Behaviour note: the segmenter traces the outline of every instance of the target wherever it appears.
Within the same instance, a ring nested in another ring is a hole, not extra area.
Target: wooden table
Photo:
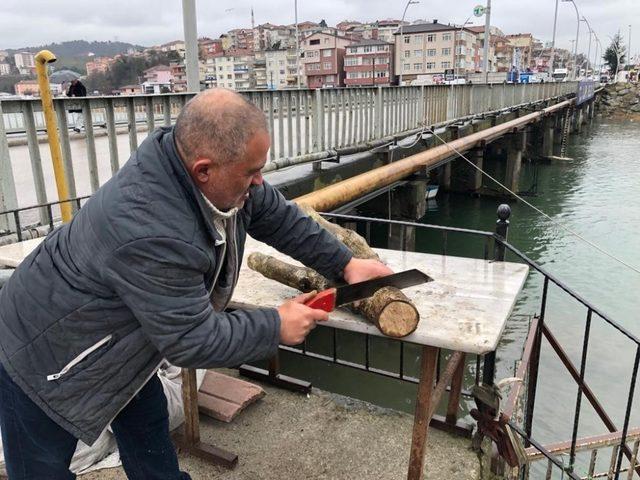
[[[376,249],[382,260],[396,272],[417,267],[434,278],[432,282],[403,290],[419,311],[421,320],[415,332],[400,341],[422,345],[421,368],[415,413],[408,479],[422,479],[428,426],[441,395],[451,383],[448,414],[456,415],[462,383],[465,354],[485,355],[485,378],[493,380],[493,356],[517,297],[528,275],[528,266],[509,262],[496,262],[448,256]],[[245,259],[253,252],[260,252],[296,264],[300,264],[264,244],[248,238],[239,281],[234,294],[232,307],[277,307],[286,299],[299,294],[296,290],[264,277],[248,268]],[[375,326],[346,309],[338,309],[331,313],[326,325],[338,329],[383,336]],[[454,351],[435,386],[437,360],[441,347]]]
[[[455,257],[377,249],[381,259],[395,271],[418,268],[433,277],[435,281],[403,290],[419,310],[421,320],[416,331],[401,341],[422,345],[421,368],[416,405],[408,477],[412,480],[422,478],[428,427],[437,403],[445,390],[451,383],[448,414],[455,416],[459,399],[466,353],[491,356],[497,347],[507,320],[528,274],[527,265]],[[261,276],[247,267],[246,259],[251,252],[258,251],[294,263],[290,258],[265,245],[248,238],[240,279],[233,296],[232,307],[275,307],[300,292]],[[195,370],[183,370],[183,393],[186,422],[181,444],[188,452],[214,462],[230,466],[236,465],[237,455],[200,443]],[[338,309],[331,313],[327,325],[334,328],[382,336],[376,327],[346,309]],[[43,239],[36,239],[16,244],[0,247],[0,265],[17,266]],[[435,388],[436,365],[440,347],[454,351]],[[489,364],[491,379],[493,374],[493,360]]]

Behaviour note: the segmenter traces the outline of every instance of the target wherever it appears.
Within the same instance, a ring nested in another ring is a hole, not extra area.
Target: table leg
[[[179,448],[189,453],[206,461],[232,468],[236,466],[238,459],[237,455],[227,451],[205,443],[201,442],[200,437],[197,384],[195,369],[182,369],[182,390],[185,421],[183,433],[173,436]]]
[[[436,367],[439,349],[431,346],[422,346],[421,371],[415,410],[412,441],[409,464],[408,474],[407,476],[408,480],[420,480],[422,477],[427,440],[427,435],[430,418],[430,413],[432,409],[432,400],[434,384],[436,372]]]
[[[458,413],[461,396],[464,377],[465,361],[465,355],[462,353],[462,358],[456,369],[452,380],[447,411],[446,418],[446,422],[451,425],[455,425],[457,423]]]

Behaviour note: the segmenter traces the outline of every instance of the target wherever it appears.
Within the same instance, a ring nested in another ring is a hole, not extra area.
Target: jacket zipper
[[[108,342],[112,339],[112,334],[110,334],[92,346],[88,348],[82,352],[68,363],[63,369],[56,373],[51,374],[46,377],[48,381],[52,381],[58,379],[67,373],[72,368],[83,360],[89,355],[96,350]]]
[[[230,302],[232,298],[239,275],[240,267],[241,262],[238,256],[238,249],[237,226],[237,217],[234,216],[233,219],[234,222],[233,235],[235,251],[235,260],[236,258],[235,272],[232,285],[227,299],[222,311],[224,311]]]

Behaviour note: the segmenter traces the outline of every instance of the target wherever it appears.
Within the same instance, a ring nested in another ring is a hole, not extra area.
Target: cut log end
[[[413,332],[417,327],[419,319],[419,315],[414,306],[407,302],[399,301],[393,301],[385,306],[378,318],[379,329],[386,335],[397,338],[406,336]]]
[[[377,326],[382,333],[388,336],[399,338],[410,334],[416,329],[419,321],[419,313],[415,307],[403,292],[393,287],[386,287],[379,290],[371,297],[359,303],[355,308],[360,312]]]

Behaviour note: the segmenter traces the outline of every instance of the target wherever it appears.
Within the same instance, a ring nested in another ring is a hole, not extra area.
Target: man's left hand
[[[349,284],[351,284],[389,275],[395,273],[388,267],[379,261],[371,259],[364,259],[352,258],[346,266],[343,273],[344,280]]]

